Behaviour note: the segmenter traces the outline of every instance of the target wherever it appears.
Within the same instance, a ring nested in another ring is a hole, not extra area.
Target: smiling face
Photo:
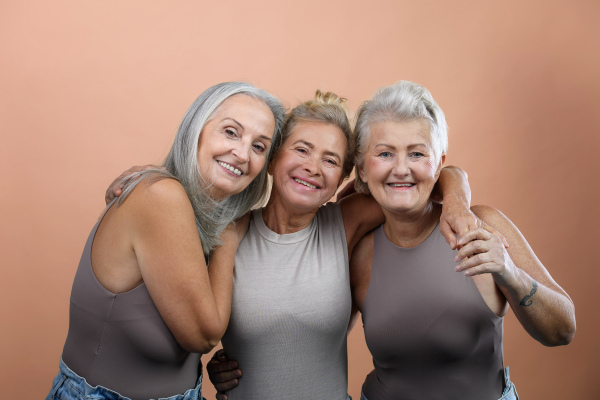
[[[269,107],[262,101],[243,94],[237,94],[228,98],[215,110],[202,130],[198,145],[198,162],[201,175],[209,186],[213,198],[218,200],[240,192],[245,189],[261,170],[266,160],[267,151],[270,146],[275,126],[275,120]]]
[[[273,189],[271,197],[279,200],[288,211],[304,213],[313,211],[329,200],[335,193],[341,182],[343,164],[347,148],[347,141],[342,131],[336,126],[320,122],[307,121],[298,123],[293,129],[292,133],[283,144],[276,158],[269,167],[269,171],[273,176]]]
[[[370,127],[371,134],[365,154],[365,160],[363,165],[359,170],[360,176],[367,184],[372,195],[384,210],[396,213],[421,213],[430,202],[430,194],[439,175],[445,156],[436,159],[431,141],[430,128],[429,124],[423,119],[417,119],[404,122],[389,120],[375,123]]]

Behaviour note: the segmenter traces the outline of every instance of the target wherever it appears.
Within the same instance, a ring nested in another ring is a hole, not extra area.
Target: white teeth
[[[305,181],[295,178],[293,178],[295,181],[312,189],[317,189],[317,186],[311,184]]]
[[[414,185],[413,183],[405,183],[401,184],[391,183],[390,186],[393,187],[410,187]]]
[[[240,175],[242,175],[242,171],[230,165],[220,161],[218,161],[219,164],[230,171],[239,176]]]

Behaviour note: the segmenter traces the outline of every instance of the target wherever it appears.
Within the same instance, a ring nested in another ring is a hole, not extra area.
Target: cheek
[[[253,178],[260,173],[260,172],[264,166],[267,159],[263,156],[255,154],[254,156],[253,154],[252,165],[252,169],[251,167]]]

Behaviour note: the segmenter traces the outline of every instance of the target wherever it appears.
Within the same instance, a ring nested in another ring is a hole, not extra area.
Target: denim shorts
[[[517,393],[516,389],[514,385],[510,380],[509,367],[504,367],[504,384],[505,388],[501,396],[498,400],[519,400],[519,397]],[[361,396],[360,400],[368,400],[361,390]]]
[[[79,376],[74,372],[61,360],[58,374],[54,379],[51,390],[45,400],[131,400],[130,398],[123,396],[116,392],[101,386],[97,386],[93,387],[86,382],[85,378]],[[157,399],[160,400],[202,400],[201,383],[202,385],[202,376],[200,376],[196,387],[188,390],[183,394]]]

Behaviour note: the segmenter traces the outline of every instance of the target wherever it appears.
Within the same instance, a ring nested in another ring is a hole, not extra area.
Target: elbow
[[[207,329],[204,326],[202,330],[191,330],[180,335],[176,335],[175,338],[179,345],[185,350],[191,352],[203,354],[207,354],[219,344],[220,340],[224,333],[222,330],[213,330]]]
[[[208,353],[218,345],[220,338],[216,338],[212,337],[207,338],[202,335],[197,336],[199,337],[189,338],[176,338],[178,343],[184,350],[195,353],[206,354]]]
[[[564,346],[570,344],[574,337],[576,332],[576,325],[575,318],[573,317],[554,330],[553,334],[541,341],[543,345],[550,347]]]
[[[555,346],[559,346],[568,345],[573,339],[575,335],[576,331],[576,325],[575,318],[572,318],[572,321],[560,330],[557,334],[557,341]]]

